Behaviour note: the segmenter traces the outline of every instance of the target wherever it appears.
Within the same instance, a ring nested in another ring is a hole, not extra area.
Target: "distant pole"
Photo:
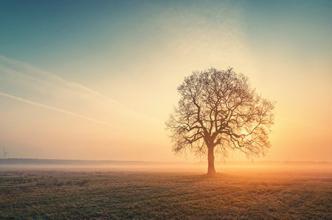
[[[6,159],[7,158],[7,154],[8,154],[4,146],[3,148],[3,158]]]

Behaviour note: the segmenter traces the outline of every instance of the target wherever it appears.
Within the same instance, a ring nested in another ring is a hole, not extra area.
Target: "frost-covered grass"
[[[109,172],[35,171],[19,171],[0,171],[0,219],[237,219],[332,219],[332,173],[272,172],[228,172],[219,174],[212,178],[195,173],[163,173],[141,172]]]

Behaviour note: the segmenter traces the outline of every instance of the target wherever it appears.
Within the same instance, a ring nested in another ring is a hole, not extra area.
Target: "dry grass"
[[[243,173],[237,172],[220,174],[213,178],[193,173],[165,173],[131,172],[92,172],[48,171],[0,171],[0,219],[332,219],[332,175],[328,173],[310,173],[252,172]]]

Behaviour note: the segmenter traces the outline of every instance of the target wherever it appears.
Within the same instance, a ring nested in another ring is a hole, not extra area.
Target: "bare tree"
[[[180,95],[180,99],[174,113],[170,117],[166,124],[167,127],[171,132],[174,145],[173,151],[178,152],[188,149],[196,153],[208,155],[208,175],[215,175],[214,158],[214,153],[216,148],[225,154],[229,150],[233,150],[237,149],[248,155],[255,155],[264,154],[264,150],[270,146],[268,138],[270,127],[273,123],[273,104],[259,95],[249,86],[247,77],[241,74],[236,73],[232,69],[224,70],[219,70],[212,68],[207,71],[199,72],[195,72],[191,75],[185,78],[184,82],[177,88]]]

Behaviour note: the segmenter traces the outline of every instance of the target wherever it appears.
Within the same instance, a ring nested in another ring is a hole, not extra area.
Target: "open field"
[[[0,169],[0,219],[249,219],[332,219],[332,173],[328,171],[321,172],[309,171],[287,171],[275,170],[270,172],[266,170],[227,170],[213,178],[209,178],[197,172],[155,172],[135,171],[127,172],[107,170],[85,170],[33,169]]]

